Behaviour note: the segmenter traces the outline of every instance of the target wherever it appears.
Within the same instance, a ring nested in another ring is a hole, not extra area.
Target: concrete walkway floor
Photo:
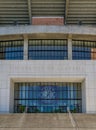
[[[72,122],[71,119],[70,119],[68,114],[60,114],[56,113],[58,114],[1,114],[0,117],[0,130],[96,130],[96,114],[72,114],[72,116],[76,124],[76,127],[73,128]]]

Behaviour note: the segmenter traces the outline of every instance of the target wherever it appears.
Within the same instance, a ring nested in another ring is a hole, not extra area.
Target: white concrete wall
[[[26,60],[18,61],[7,61],[0,60],[0,112],[3,113],[8,112],[12,112],[13,108],[13,104],[14,94],[13,95],[14,87],[14,82],[27,82],[35,80],[37,81],[41,81],[48,80],[49,82],[52,81],[71,82],[82,82],[82,97],[83,101],[82,104],[83,108],[83,112],[90,113],[96,113],[96,61],[91,61],[93,60],[87,61],[71,61],[73,60],[67,61],[69,60],[63,61],[54,61],[47,60],[43,61],[42,60],[38,61],[31,60],[31,61]]]

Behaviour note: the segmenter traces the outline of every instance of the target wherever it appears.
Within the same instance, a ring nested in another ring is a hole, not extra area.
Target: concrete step
[[[58,130],[56,129],[63,130],[74,130],[71,119],[70,119],[68,114],[1,114],[0,117],[0,130],[26,130],[24,129],[29,130],[50,130],[48,129],[53,130]],[[77,128],[80,128],[77,130],[96,130],[96,115],[88,114],[72,114],[74,120],[75,120]]]

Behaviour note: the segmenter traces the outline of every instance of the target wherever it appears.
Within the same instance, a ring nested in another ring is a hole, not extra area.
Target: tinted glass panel
[[[0,59],[13,60],[19,60],[23,59],[23,41],[19,40],[21,41],[4,41],[0,42]]]
[[[29,52],[28,50],[29,54],[28,52],[29,56],[28,54],[29,59],[38,60],[59,60],[68,59],[67,43],[67,41],[65,40],[29,40]]]
[[[73,41],[72,45],[73,44],[72,50],[73,54],[73,59],[78,60],[85,60],[83,59],[90,60],[96,60],[96,42],[84,41]]]
[[[67,112],[67,107],[69,107],[72,113],[73,112],[78,113],[82,112],[82,99],[81,84],[79,83],[45,83],[39,83],[35,82],[37,83],[17,83],[15,84],[14,95],[15,95],[14,100],[14,112],[17,113],[21,113],[25,111],[27,108],[27,111],[25,112],[32,113],[38,112],[41,113],[62,113],[60,112],[64,113]]]

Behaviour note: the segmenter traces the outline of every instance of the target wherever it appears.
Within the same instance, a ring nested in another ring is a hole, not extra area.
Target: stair
[[[14,21],[18,21],[18,24],[22,24],[26,25],[24,24],[29,24],[29,20],[28,9],[28,4],[26,0],[0,0],[0,26],[3,25],[1,26],[5,25],[3,26],[7,25],[11,25],[14,24]]]
[[[65,0],[58,0],[60,1],[56,0],[31,0],[31,5],[32,3],[31,7],[32,5],[32,16],[35,17],[46,17],[48,16],[53,17],[51,16],[55,17],[53,16],[57,17],[55,16],[59,17],[62,16],[60,17],[64,17],[65,13]]]
[[[2,115],[1,113],[0,118],[0,130],[75,130],[77,129],[73,128],[71,121],[68,114],[62,114],[56,113],[58,114],[6,114]],[[79,130],[96,130],[96,115],[88,114],[72,114],[75,121]]]
[[[85,24],[88,25],[96,25],[96,0],[70,0],[69,2],[68,15],[67,20],[67,24],[78,24],[79,21],[82,21],[82,24],[85,25]]]

